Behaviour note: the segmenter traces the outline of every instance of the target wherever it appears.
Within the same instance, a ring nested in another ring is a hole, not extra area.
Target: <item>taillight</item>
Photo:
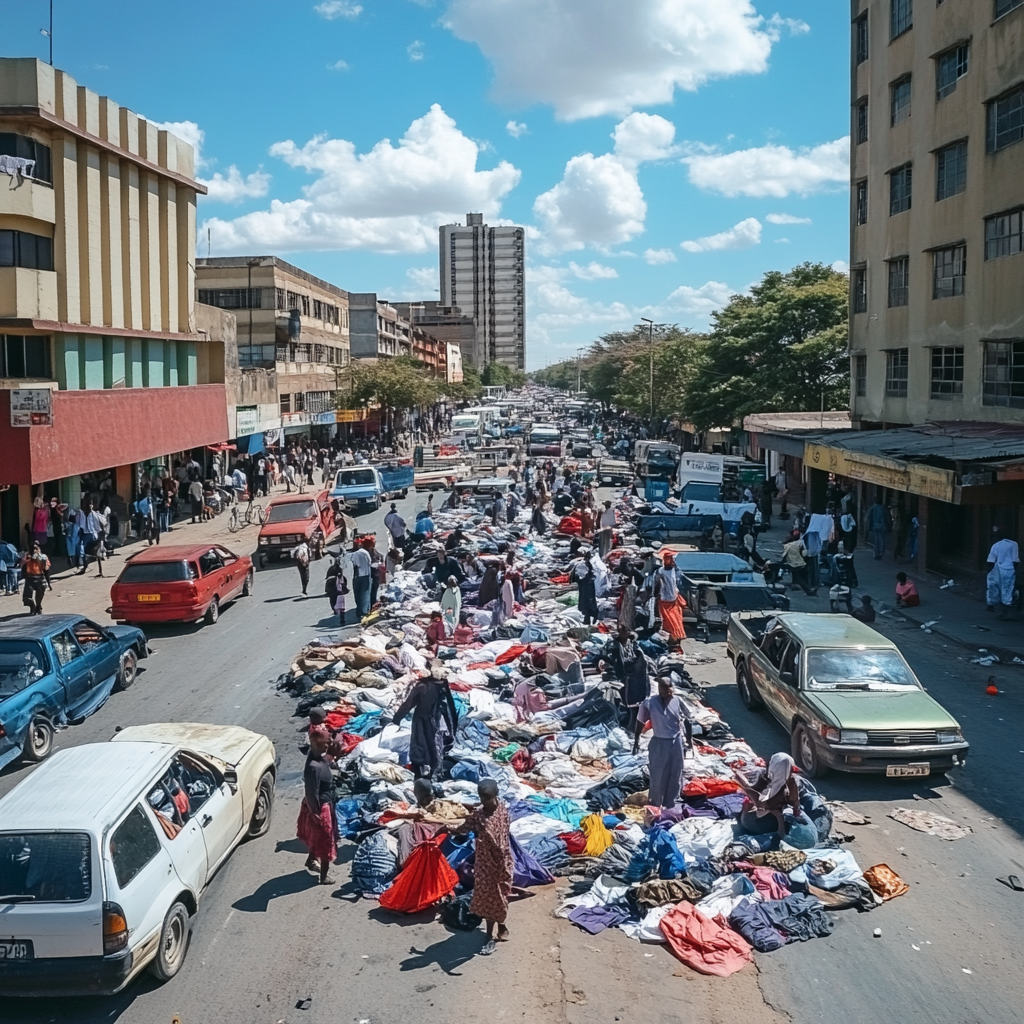
[[[6,736],[6,732],[5,728],[1,722],[0,725],[0,739],[4,738]]]
[[[126,948],[128,941],[128,926],[122,909],[119,905],[109,902],[103,902],[103,947],[104,955],[115,953]]]
[[[196,585],[193,583],[188,583],[188,595],[189,599],[194,600],[198,597],[198,591]]]

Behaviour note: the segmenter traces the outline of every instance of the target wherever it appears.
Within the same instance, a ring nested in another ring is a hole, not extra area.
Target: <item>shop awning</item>
[[[208,450],[216,452],[231,451],[235,451],[237,445],[226,442],[221,442],[213,445],[207,445]]]

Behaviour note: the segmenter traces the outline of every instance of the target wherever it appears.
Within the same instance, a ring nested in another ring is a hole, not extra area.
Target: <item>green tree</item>
[[[476,368],[464,363],[463,370],[463,381],[442,385],[442,392],[454,402],[458,403],[478,400],[482,394],[482,384],[480,376]]]
[[[481,383],[486,386],[505,386],[509,388],[520,388],[527,382],[527,375],[521,371],[498,362],[491,362],[486,365],[480,376]]]

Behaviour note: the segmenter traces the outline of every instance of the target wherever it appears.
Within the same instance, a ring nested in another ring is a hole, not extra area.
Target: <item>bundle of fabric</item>
[[[412,914],[428,908],[453,892],[459,882],[459,876],[450,865],[436,842],[430,841],[417,846],[392,884],[380,896],[380,905],[386,909],[402,913]]]

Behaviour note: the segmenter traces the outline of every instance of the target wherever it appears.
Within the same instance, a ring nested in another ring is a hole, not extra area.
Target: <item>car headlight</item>
[[[948,744],[958,742],[962,740],[962,732],[957,728],[956,730],[945,730],[937,732],[937,741],[941,744]]]
[[[834,727],[828,726],[822,726],[821,733],[825,740],[831,743],[836,743],[840,742],[840,731]]]
[[[861,745],[866,745],[868,742],[867,732],[862,730],[847,730],[845,729],[841,731],[841,740],[844,744]]]
[[[272,539],[264,536],[260,536],[259,539],[259,546],[267,546],[272,543]]]

